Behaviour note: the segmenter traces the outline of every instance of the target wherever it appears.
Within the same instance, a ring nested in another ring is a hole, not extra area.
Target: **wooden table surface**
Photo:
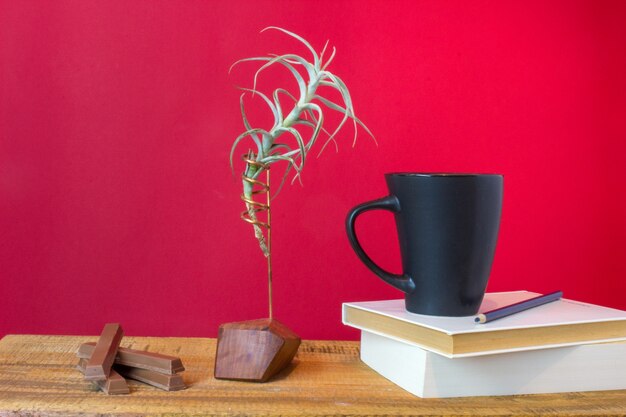
[[[358,359],[358,342],[320,341],[303,341],[293,365],[271,382],[262,384],[217,380],[212,378],[216,339],[179,338],[124,337],[122,345],[136,349],[156,351],[181,357],[186,368],[183,377],[188,387],[185,391],[166,392],[133,381],[129,382],[131,394],[119,396],[108,396],[94,389],[75,368],[77,347],[83,342],[95,341],[98,337],[11,335],[0,340],[0,416],[184,416],[229,415],[481,415],[503,416],[522,415],[626,415],[626,390],[582,393],[440,399],[422,399],[405,392],[371,370]]]

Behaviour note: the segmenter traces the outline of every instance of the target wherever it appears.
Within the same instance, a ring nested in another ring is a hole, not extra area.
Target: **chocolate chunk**
[[[119,347],[114,363],[116,364],[154,371],[167,374],[174,374],[185,370],[180,358],[156,353],[131,349]],[[96,343],[83,343],[78,349],[77,356],[81,358],[90,358],[95,349]]]
[[[118,373],[111,368],[108,379],[104,380],[92,381],[104,392],[109,395],[127,394],[131,393],[130,392],[128,385],[125,379]],[[76,368],[84,374],[86,366],[88,359],[79,359],[79,361]]]
[[[103,330],[91,356],[86,364],[84,374],[86,380],[95,381],[106,380],[110,373],[111,368],[115,359],[119,345],[123,336],[123,330],[119,324],[110,323],[105,325]]]
[[[150,370],[137,368],[114,364],[114,369],[127,378],[136,380],[167,391],[175,391],[185,389],[186,387],[182,379],[181,375],[177,374],[170,375],[157,372]]]

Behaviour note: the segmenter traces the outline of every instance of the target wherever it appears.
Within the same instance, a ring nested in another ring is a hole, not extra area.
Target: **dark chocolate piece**
[[[128,385],[125,379],[118,373],[111,368],[109,376],[106,380],[93,381],[102,391],[109,395],[129,394],[130,392]],[[88,360],[80,358],[77,365],[77,369],[84,374],[86,366]]]
[[[131,367],[150,370],[171,375],[180,372],[184,371],[184,367],[180,358],[156,353],[131,349],[119,347],[114,363]],[[95,348],[95,343],[83,343],[78,349],[77,356],[81,358],[90,358]]]
[[[150,370],[137,368],[117,364],[113,366],[120,374],[127,378],[136,380],[167,391],[178,391],[186,388],[181,375],[177,374],[169,375]]]
[[[123,330],[119,324],[110,323],[105,325],[103,330],[91,356],[88,361],[85,367],[85,379],[91,381],[106,380],[109,375],[112,366],[116,356],[119,345],[123,336]]]

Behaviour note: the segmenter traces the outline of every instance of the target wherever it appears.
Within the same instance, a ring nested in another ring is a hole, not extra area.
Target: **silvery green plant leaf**
[[[230,152],[230,165],[234,172],[235,167],[234,154],[244,140],[250,140],[252,146],[247,152],[248,157],[262,165],[246,164],[242,175],[250,180],[257,180],[273,163],[284,162],[287,167],[274,198],[283,186],[291,170],[295,171],[292,182],[296,180],[302,182],[302,172],[309,152],[315,145],[321,133],[327,136],[318,155],[332,142],[338,151],[336,137],[348,120],[352,120],[354,128],[353,147],[356,142],[359,125],[375,141],[374,136],[361,120],[356,117],[350,92],[341,78],[326,69],[337,54],[334,46],[328,59],[324,63],[324,56],[328,46],[328,40],[318,55],[312,45],[299,35],[279,27],[271,26],[260,31],[275,30],[297,40],[311,53],[312,61],[293,53],[247,58],[236,61],[229,70],[242,63],[258,62],[262,63],[254,74],[252,88],[241,88],[244,92],[240,98],[240,109],[244,126],[246,130],[235,139]],[[276,88],[270,95],[257,90],[257,81],[264,71],[276,64],[287,69],[297,83],[299,97],[283,88]],[[258,95],[271,111],[274,120],[272,128],[252,127],[244,109],[244,97],[247,93],[251,96]],[[253,222],[258,220],[257,211],[250,203],[246,202],[246,210],[253,225],[255,235],[265,256],[270,255],[261,227]],[[324,120],[323,107],[341,113],[343,117],[331,134],[323,127]],[[339,93],[343,104],[338,104],[321,95],[319,87],[331,88]],[[243,197],[248,200],[253,200],[254,192],[254,182],[243,180]],[[284,95],[294,103],[288,113],[281,103],[279,95]],[[307,75],[305,80],[298,67]],[[295,126],[304,126],[300,132]]]

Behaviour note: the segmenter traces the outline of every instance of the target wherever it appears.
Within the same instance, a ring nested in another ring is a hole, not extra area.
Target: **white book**
[[[507,395],[626,389],[626,342],[592,344],[451,359],[413,345],[365,331],[361,331],[361,360],[381,375],[412,394],[425,398]]]
[[[455,358],[583,344],[626,340],[626,311],[566,299],[562,299],[484,324],[475,323],[474,316],[462,317],[445,317],[414,314],[406,311],[403,299],[379,301],[348,303],[343,304],[343,323],[349,326],[409,343],[451,358]],[[526,291],[487,293],[478,313],[481,313],[540,295]]]

